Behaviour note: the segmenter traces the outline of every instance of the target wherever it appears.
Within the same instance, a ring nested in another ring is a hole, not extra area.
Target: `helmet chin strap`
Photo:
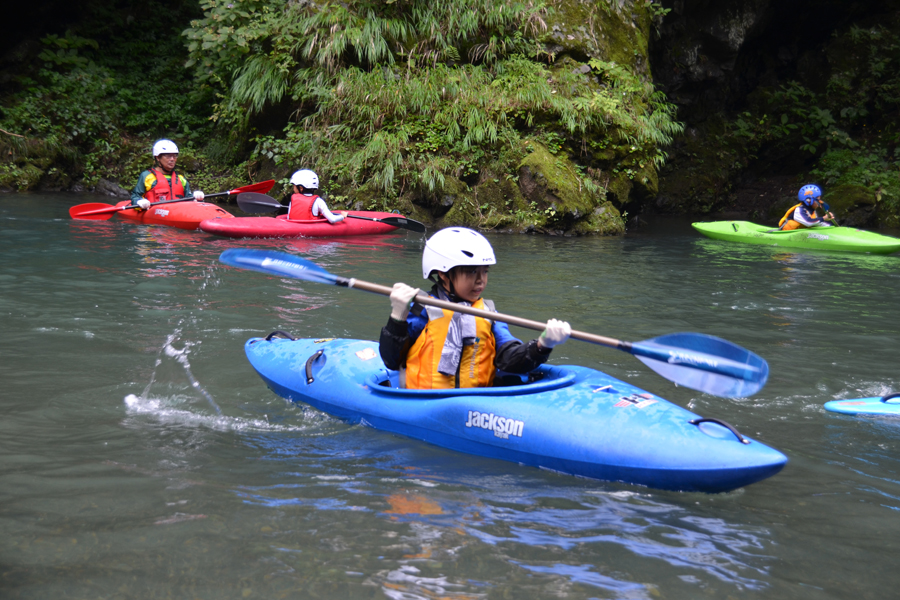
[[[448,295],[452,301],[457,301],[461,299],[456,292],[452,282],[452,280],[449,276],[449,271],[446,273],[438,272],[437,278],[438,278],[437,284],[443,286]]]

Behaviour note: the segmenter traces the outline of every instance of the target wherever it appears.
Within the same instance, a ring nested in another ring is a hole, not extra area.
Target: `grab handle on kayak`
[[[314,362],[320,357],[324,354],[324,350],[319,350],[314,354],[307,360],[305,369],[306,371],[307,383],[308,385],[314,382],[314,379],[312,373],[312,367]]]
[[[886,395],[881,398],[881,402],[888,403],[889,400],[897,398],[900,398],[900,392],[896,392],[891,394]]]
[[[265,339],[267,341],[271,341],[273,337],[279,337],[294,341],[297,339],[289,333],[281,330],[276,330],[267,335]]]
[[[735,427],[724,421],[713,418],[701,418],[690,420],[689,423],[698,426],[703,423],[709,422],[714,423],[726,428],[734,434],[741,443],[745,444],[749,444],[751,441],[744,437]]]

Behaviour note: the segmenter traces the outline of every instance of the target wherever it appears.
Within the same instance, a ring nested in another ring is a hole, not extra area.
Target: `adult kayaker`
[[[185,176],[175,173],[175,168],[179,152],[177,145],[167,138],[156,141],[151,151],[154,157],[154,167],[141,173],[131,195],[132,204],[140,205],[140,210],[147,210],[152,202],[170,200],[192,196],[194,200],[201,202],[204,198],[204,193],[200,191],[192,192]]]
[[[408,389],[442,389],[492,386],[497,369],[510,373],[522,374],[532,371],[548,359],[552,348],[566,341],[572,332],[569,324],[552,318],[538,339],[524,343],[512,336],[506,324],[433,307],[411,306],[411,302],[419,290],[402,283],[395,283],[390,299],[392,310],[387,325],[382,329],[380,339],[380,354],[387,368],[401,371],[401,380]],[[489,266],[497,263],[490,242],[479,233],[470,229],[454,227],[438,231],[427,241],[422,259],[423,277],[434,283],[430,293],[432,297],[495,312],[492,302],[481,297],[487,284]]]
[[[341,222],[346,218],[347,211],[342,211],[337,214],[331,213],[324,200],[318,194],[319,181],[316,173],[308,169],[295,171],[290,180],[293,185],[293,194],[290,200],[290,206],[288,214],[288,220],[297,221],[307,221],[314,220],[324,217],[329,223],[334,224]]]
[[[793,205],[779,222],[779,228],[786,231],[804,228],[830,226],[834,217],[822,200],[822,191],[817,185],[810,184],[802,186],[798,193],[799,204]],[[820,219],[817,214],[818,208],[826,212]]]

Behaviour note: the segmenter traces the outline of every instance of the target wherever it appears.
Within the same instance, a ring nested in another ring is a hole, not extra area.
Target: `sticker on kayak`
[[[164,217],[168,216],[170,210],[157,208],[156,210],[155,208],[155,214],[159,216]]]
[[[322,339],[317,339],[313,341],[314,344],[318,344],[333,341],[337,338],[320,338]]]
[[[355,353],[357,357],[364,361],[371,360],[377,356],[377,354],[373,348],[365,348],[365,349],[358,351]]]
[[[630,394],[632,395],[620,397],[618,402],[613,407],[623,407],[634,406],[640,409],[658,402],[654,399],[651,394]]]
[[[809,233],[807,237],[808,238],[812,238],[820,240],[828,240],[830,236],[817,233]]]
[[[495,436],[504,439],[508,439],[511,435],[517,437],[522,437],[524,426],[523,421],[502,417],[493,413],[484,413],[477,411],[468,411],[468,419],[464,426],[469,427],[474,427],[493,431]]]
[[[850,401],[846,402],[839,402],[838,404],[842,406],[848,406],[863,405],[868,404],[864,401]]]

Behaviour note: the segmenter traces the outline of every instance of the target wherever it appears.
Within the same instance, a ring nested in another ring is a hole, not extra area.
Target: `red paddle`
[[[135,204],[120,207],[102,203],[86,203],[71,207],[68,212],[72,218],[94,220],[108,220],[117,212],[139,207]],[[274,180],[268,180],[224,192],[206,195],[204,199],[248,192],[264,193],[270,190],[274,185]],[[192,197],[164,201],[150,204],[154,206],[176,202],[192,201]]]

